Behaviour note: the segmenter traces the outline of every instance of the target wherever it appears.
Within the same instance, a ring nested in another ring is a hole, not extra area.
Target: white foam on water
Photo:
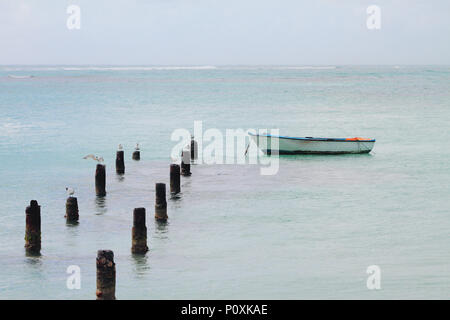
[[[241,70],[332,70],[337,68],[337,66],[223,66],[225,67],[220,67],[220,69]]]
[[[35,77],[32,75],[8,75],[9,78],[18,79],[29,79]]]
[[[11,118],[7,118],[0,121],[0,137],[12,137],[16,135],[22,134],[26,134],[30,133],[35,134],[30,130],[35,129],[46,130],[64,127],[65,123],[61,121],[35,121],[31,123],[26,123],[15,120]]]
[[[281,66],[279,67],[275,67],[272,69],[279,70],[329,70],[336,69],[336,66]]]
[[[4,122],[0,123],[0,136],[2,136],[6,137],[11,136],[19,132],[24,129],[32,128],[33,126],[31,125],[23,124],[17,121],[15,121],[9,118],[6,118]]]

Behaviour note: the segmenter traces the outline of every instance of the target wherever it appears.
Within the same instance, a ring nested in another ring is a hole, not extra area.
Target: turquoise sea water
[[[425,66],[419,67],[206,67],[202,68],[100,67],[48,67],[16,66],[0,68],[0,281],[0,299],[95,299],[95,258],[97,249],[112,249],[115,253],[118,299],[293,299],[314,298],[335,299],[450,298],[450,250],[449,175],[450,67]],[[182,179],[182,196],[176,200],[168,200],[168,225],[157,225],[153,219],[154,182],[168,182],[172,132],[179,128],[193,129],[194,120],[202,120],[204,129],[279,128],[282,136],[367,137],[377,139],[373,152],[368,155],[327,156],[281,156],[278,175],[261,176],[257,165],[193,165],[191,177]],[[36,199],[42,207],[42,257],[26,257],[24,251],[25,208],[31,199]],[[133,257],[130,252],[133,207],[147,207],[149,253],[144,257]],[[93,177],[96,163],[81,158],[90,153],[103,155],[107,166],[107,197],[96,200]],[[65,186],[75,187],[80,209],[80,223],[76,226],[65,225]],[[126,174],[121,178],[114,173],[115,150],[120,142],[126,148]],[[81,266],[81,290],[69,290],[66,286],[68,265]],[[377,264],[381,270],[381,290],[368,290],[366,268]],[[141,162],[130,161],[135,142],[141,143]]]

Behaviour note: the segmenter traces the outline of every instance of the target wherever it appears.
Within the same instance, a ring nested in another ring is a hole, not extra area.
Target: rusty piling
[[[170,167],[170,191],[172,194],[176,194],[180,192],[180,166],[177,164],[171,164]]]
[[[95,182],[96,192],[97,196],[105,196],[106,194],[106,172],[105,165],[99,164],[97,164],[96,169],[95,178]]]
[[[133,212],[133,216],[132,239],[132,248],[131,250],[133,254],[144,254],[148,251],[147,240],[146,216],[146,212],[145,208],[135,208]]]
[[[97,300],[115,300],[116,270],[115,271],[114,255],[113,251],[109,250],[98,250],[97,254],[96,263],[96,270],[97,280],[96,282],[97,288],[96,292]]]
[[[30,205],[26,209],[26,219],[25,242],[25,248],[27,254],[39,254],[41,249],[41,218],[40,214],[41,212],[41,208],[36,200],[31,200]]]
[[[181,175],[185,176],[189,176],[191,175],[190,168],[190,152],[185,150],[182,151],[181,168]]]
[[[76,197],[68,197],[66,203],[66,213],[65,215],[67,222],[77,222],[79,219],[79,213],[77,199]]]
[[[125,172],[124,154],[124,151],[122,150],[118,150],[116,154],[116,173],[119,174],[124,174]]]
[[[167,214],[166,190],[166,185],[163,183],[156,183],[155,190],[156,190],[155,205],[155,216],[156,220],[161,221],[166,221],[168,217]]]

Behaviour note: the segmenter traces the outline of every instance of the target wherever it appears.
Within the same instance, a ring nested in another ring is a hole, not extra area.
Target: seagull
[[[73,188],[67,187],[65,188],[69,197],[72,197],[74,195],[75,191]]]
[[[123,149],[123,148],[122,144],[119,144],[118,147],[118,151],[122,151]]]
[[[86,156],[82,158],[85,159],[92,159],[100,163],[102,163],[104,161],[103,157],[98,157],[92,154],[88,154],[90,155],[86,155]]]
[[[135,149],[137,151],[139,151],[140,150],[139,143],[137,143]]]

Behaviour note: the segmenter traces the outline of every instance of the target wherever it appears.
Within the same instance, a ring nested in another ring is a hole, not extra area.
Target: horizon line
[[[23,64],[16,64],[0,64],[0,67],[21,66],[55,66],[53,67],[77,66],[84,67],[89,66],[110,67],[108,66],[127,67],[240,67],[242,66],[263,67],[267,66],[268,67],[278,66],[283,67],[334,67],[357,66],[450,66],[450,64],[440,64],[436,63],[424,64],[394,64],[396,63],[388,64],[94,64],[35,64],[31,64],[27,63]]]

